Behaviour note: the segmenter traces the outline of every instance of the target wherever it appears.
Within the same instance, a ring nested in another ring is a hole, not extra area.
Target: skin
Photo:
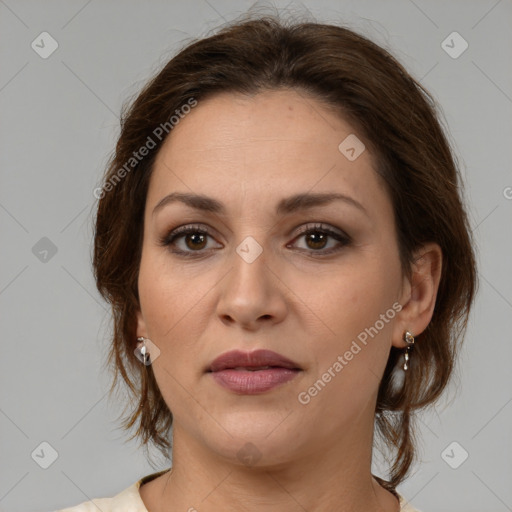
[[[371,466],[374,413],[379,383],[392,345],[404,349],[403,331],[419,334],[427,327],[433,312],[441,268],[441,250],[433,243],[418,251],[410,280],[403,274],[399,257],[392,206],[368,149],[351,162],[338,149],[339,143],[356,130],[312,97],[290,90],[263,92],[251,97],[223,93],[200,103],[176,126],[158,153],[146,200],[143,247],[138,284],[141,308],[137,315],[137,335],[149,338],[161,351],[152,364],[159,388],[174,417],[173,470],[140,487],[140,494],[149,512],[197,510],[201,512],[228,511],[399,511],[398,500],[371,477]],[[261,348],[273,350],[297,362],[303,370],[292,380],[261,395],[239,395],[219,386],[204,369],[219,355],[233,349],[250,351]],[[298,401],[299,393],[308,390],[366,328],[371,326],[396,303],[403,307],[306,406]],[[304,192],[335,192],[347,195],[362,205],[364,211],[342,200],[278,217],[274,208],[281,198]],[[179,202],[169,204],[153,215],[154,206],[170,192],[205,194],[225,204],[225,215],[197,211]],[[205,241],[185,235],[175,241],[175,248],[202,256],[187,259],[159,243],[173,228],[194,223],[211,230]],[[323,244],[300,232],[317,223],[348,234],[352,242],[343,245],[330,236]],[[250,264],[235,251],[247,236],[253,237],[264,251]],[[249,441],[256,447],[259,459],[255,465],[247,465],[236,456]],[[319,257],[335,246],[341,250]]]

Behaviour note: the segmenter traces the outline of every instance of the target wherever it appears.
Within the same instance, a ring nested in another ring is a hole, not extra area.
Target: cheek
[[[171,273],[169,264],[159,255],[143,255],[140,268],[138,285],[142,312],[145,322],[149,339],[157,346],[160,352],[152,367],[159,389],[167,405],[172,412],[186,410],[194,404],[189,403],[190,396],[185,392],[187,373],[200,359],[199,348],[192,343],[195,328],[194,320],[199,314],[194,308],[200,307],[201,291],[194,285],[188,285],[185,279],[175,272]]]
[[[315,354],[316,364],[312,377],[315,381],[327,370],[332,367],[341,355],[343,369],[335,374],[344,375],[343,379],[334,379],[337,383],[329,387],[335,388],[349,384],[348,388],[353,390],[355,386],[364,393],[368,392],[376,386],[387,361],[391,344],[391,332],[396,313],[393,306],[397,299],[397,285],[400,274],[399,262],[389,255],[362,258],[360,264],[351,265],[350,271],[339,273],[323,280],[321,291],[309,296],[311,300],[308,305],[318,314],[317,326],[324,335],[314,338],[309,336],[309,353]],[[347,379],[344,385],[340,381]]]
[[[143,255],[140,268],[138,285],[142,312],[146,325],[148,336],[161,352],[154,368],[155,373],[165,370],[174,375],[178,366],[177,362],[188,364],[187,358],[192,358],[190,339],[191,333],[189,328],[193,326],[194,307],[198,304],[202,295],[198,289],[188,285],[174,272],[171,276],[168,263],[162,262],[160,258]],[[165,374],[161,376],[166,379]]]
[[[205,277],[198,276],[196,271],[194,276],[181,271],[172,265],[171,258],[163,251],[154,251],[149,250],[143,256],[140,268],[138,284],[142,310],[150,333],[155,339],[167,344],[171,343],[187,327],[194,327],[195,321],[200,319],[197,311],[201,308],[201,302],[209,288],[215,284],[214,280],[210,280]]]
[[[381,314],[391,307],[395,297],[394,270],[389,271],[383,268],[377,262],[367,263],[351,267],[348,272],[334,274],[323,280],[322,284],[314,294],[309,292],[308,304],[318,315],[330,332],[331,336],[339,335],[343,341],[353,337],[366,328],[374,324]]]

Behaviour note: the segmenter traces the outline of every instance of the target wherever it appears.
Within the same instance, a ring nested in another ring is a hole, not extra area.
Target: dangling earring
[[[142,343],[142,346],[138,346],[135,352],[139,351],[142,357],[141,363],[142,361],[145,366],[147,366],[151,364],[150,359],[150,355],[147,349],[145,341],[147,339],[143,337],[138,337],[137,340],[140,343]]]
[[[404,336],[403,334],[403,339],[408,345],[405,350],[404,355],[405,362],[404,363],[403,370],[405,371],[408,369],[409,353],[415,341],[414,337],[409,331],[405,331]]]

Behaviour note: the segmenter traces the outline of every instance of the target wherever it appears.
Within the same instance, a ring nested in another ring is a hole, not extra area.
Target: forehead
[[[304,93],[290,90],[262,92],[250,97],[238,94],[223,93],[198,103],[172,130],[157,155],[148,193],[148,203],[154,203],[163,195],[176,189],[220,197],[228,195],[235,201],[243,195],[245,201],[257,202],[275,191],[297,193],[313,189],[324,192],[336,189],[344,193],[359,195],[365,190],[376,193],[382,186],[375,175],[372,157],[367,149],[351,162],[339,149],[340,143],[350,137],[357,137],[354,128],[330,108]]]
[[[269,149],[274,148],[274,152],[279,153],[280,146],[299,145],[307,147],[312,146],[332,154],[337,154],[340,134],[344,133],[349,134],[354,132],[353,128],[330,108],[311,97],[293,90],[263,91],[253,96],[230,93],[223,93],[199,102],[174,128],[162,147],[161,153],[166,154],[177,148],[188,153],[187,158],[194,152],[206,152],[218,154],[231,149],[232,153],[246,151],[256,143]],[[179,159],[179,154],[175,154],[175,159]]]

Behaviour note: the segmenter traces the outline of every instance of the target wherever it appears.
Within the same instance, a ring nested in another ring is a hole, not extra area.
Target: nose
[[[246,257],[243,252],[234,251],[228,263],[231,268],[224,279],[219,284],[219,298],[217,306],[217,313],[222,322],[229,326],[239,325],[244,330],[255,331],[264,327],[282,322],[286,315],[287,309],[287,301],[283,292],[287,288],[278,276],[278,269],[272,268],[272,263],[267,255],[271,251],[267,249],[262,251],[254,260]]]

